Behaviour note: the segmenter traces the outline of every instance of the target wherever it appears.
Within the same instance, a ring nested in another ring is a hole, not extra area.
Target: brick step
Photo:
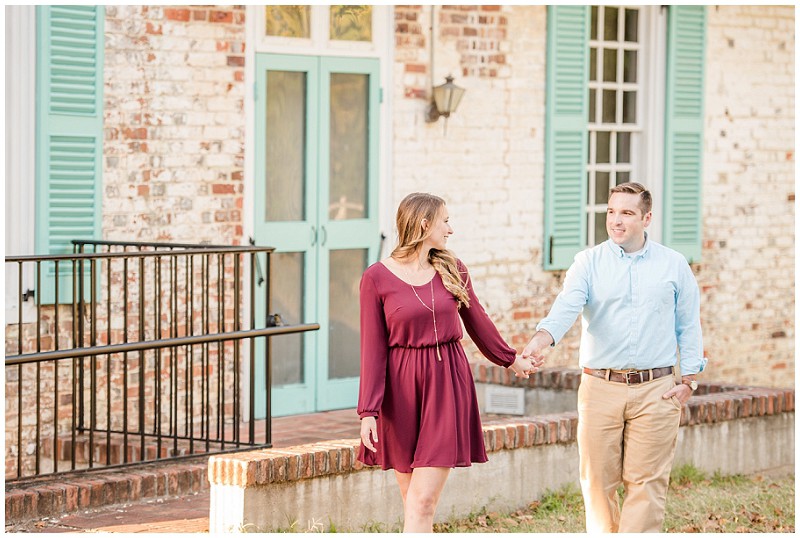
[[[87,432],[76,436],[74,444],[72,438],[58,438],[55,448],[60,469],[65,467],[60,463],[71,464],[74,450],[76,467],[81,468],[88,467],[91,452],[93,465],[113,465],[128,463],[150,462],[166,458],[211,452],[216,452],[224,448],[231,448],[236,445],[228,439],[223,443],[216,441],[207,443],[197,439],[193,441],[180,439],[176,443],[169,439],[162,440],[161,445],[151,438],[146,439],[144,448],[138,435],[128,435],[126,448],[125,437],[120,434],[112,434],[109,439],[104,432],[98,432],[91,441]],[[52,439],[42,439],[42,457],[51,460],[53,459],[54,444]],[[123,457],[127,451],[127,460]]]
[[[200,456],[195,460],[172,463],[143,464],[123,470],[86,473],[78,475],[60,475],[47,480],[38,480],[25,483],[7,483],[5,491],[5,526],[48,517],[53,517],[80,510],[93,509],[111,505],[186,495],[207,491],[209,487],[207,467],[207,456]]]

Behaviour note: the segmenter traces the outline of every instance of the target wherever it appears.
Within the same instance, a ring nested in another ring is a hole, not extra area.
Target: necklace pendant
[[[442,359],[440,352],[438,344],[436,348],[436,350],[439,363],[440,361],[441,363]]]

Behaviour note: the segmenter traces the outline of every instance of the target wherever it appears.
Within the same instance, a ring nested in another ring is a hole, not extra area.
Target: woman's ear
[[[425,218],[423,218],[421,222],[421,227],[423,232],[427,231],[428,227],[428,220]]]

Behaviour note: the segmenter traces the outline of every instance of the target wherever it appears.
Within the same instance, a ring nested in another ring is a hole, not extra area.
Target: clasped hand
[[[518,356],[513,364],[509,368],[514,372],[516,377],[524,378],[528,378],[530,374],[535,373],[542,365],[544,361],[543,357],[540,355],[529,357]]]

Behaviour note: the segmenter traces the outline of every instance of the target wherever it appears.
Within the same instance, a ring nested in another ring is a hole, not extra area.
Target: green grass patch
[[[795,529],[794,497],[795,487],[793,475],[774,477],[712,474],[708,474],[690,465],[682,465],[671,472],[664,528],[664,532],[712,532],[716,533],[743,532],[782,532],[793,533]],[[577,485],[570,484],[556,491],[550,491],[524,508],[510,513],[482,510],[465,517],[434,525],[435,532],[567,532],[576,533],[585,532],[584,507],[582,498]]]

